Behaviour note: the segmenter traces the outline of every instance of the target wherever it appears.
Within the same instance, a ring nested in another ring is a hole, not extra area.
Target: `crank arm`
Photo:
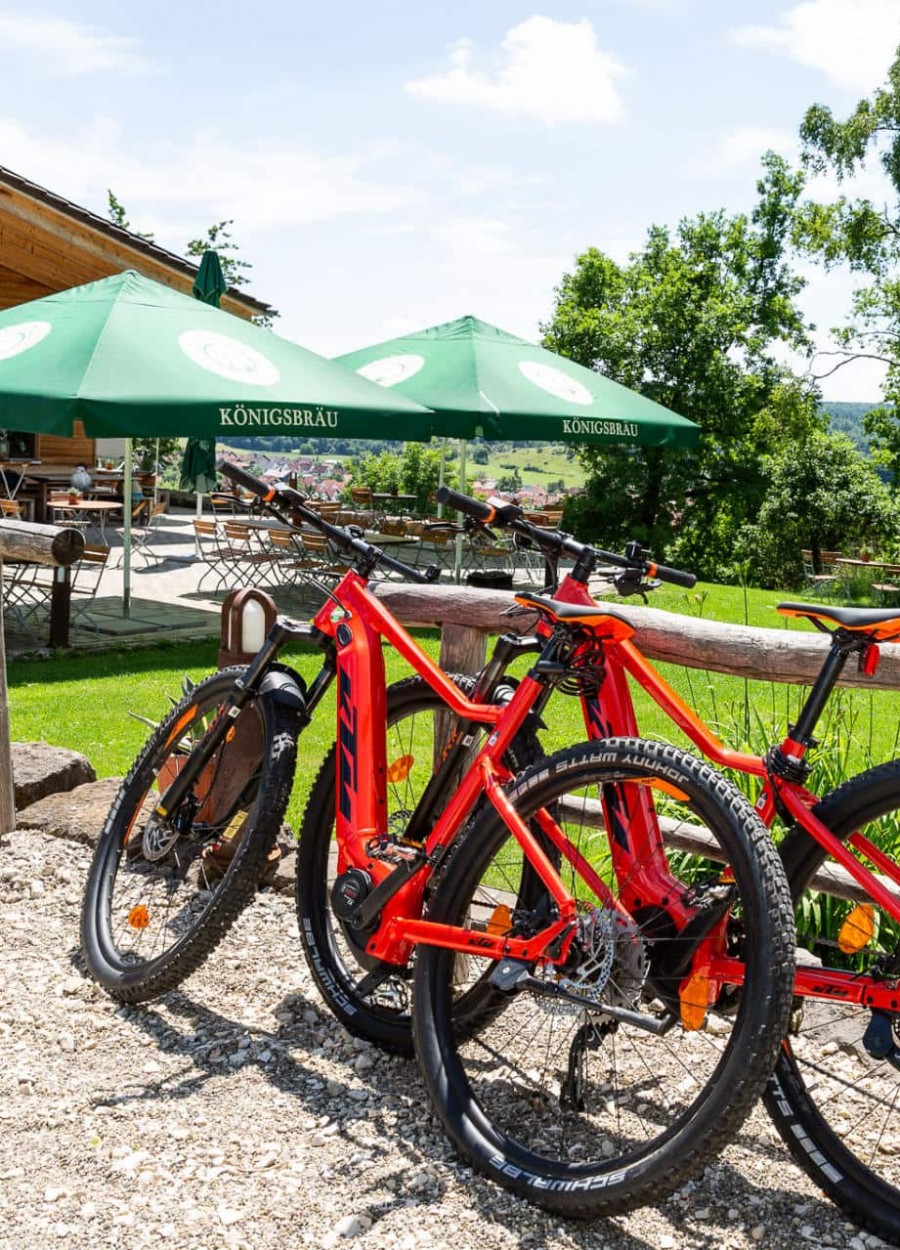
[[[489,980],[496,989],[509,993],[527,990],[543,996],[559,999],[576,1005],[596,1014],[636,1027],[655,1035],[664,1035],[676,1024],[677,1017],[671,1013],[659,1018],[609,1004],[599,1003],[592,999],[574,993],[535,977],[528,970],[527,965],[512,960],[501,960]]]
[[[405,979],[409,979],[409,970],[385,963],[367,974],[355,987],[355,993],[360,997],[365,998],[391,977],[399,976]]]

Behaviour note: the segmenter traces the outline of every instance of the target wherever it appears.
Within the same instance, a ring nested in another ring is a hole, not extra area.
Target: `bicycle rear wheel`
[[[130,1002],[145,1001],[174,987],[202,964],[252,897],[268,865],[290,796],[296,759],[298,725],[294,709],[269,697],[254,698],[245,706],[180,808],[161,820],[153,809],[182,766],[222,715],[222,707],[242,669],[234,668],[217,672],[191,689],[156,728],[121,786],[101,832],[87,880],[81,920],[82,947],[89,972],[114,998]]]
[[[414,1031],[422,1072],[433,1105],[461,1154],[498,1183],[554,1211],[577,1218],[616,1213],[662,1198],[686,1181],[731,1138],[754,1104],[771,1070],[790,1008],[794,941],[789,897],[778,859],[764,828],[736,789],[702,762],[663,744],[613,739],[561,751],[520,776],[506,791],[523,820],[547,811],[611,893],[602,898],[587,886],[585,871],[564,853],[563,879],[579,905],[578,931],[565,969],[492,961],[423,945],[417,952],[413,1000]],[[555,912],[546,890],[523,906],[522,881],[531,868],[493,808],[488,808],[454,850],[435,888],[428,919],[522,938],[548,925]],[[620,841],[630,836],[615,814],[625,789],[632,800],[639,790],[649,799],[666,834],[684,849],[669,853],[674,890],[727,938],[729,952],[744,959],[744,992],[723,989],[709,1006],[710,985],[681,969],[685,945],[665,908],[671,897],[651,897],[653,875],[642,876],[639,899],[633,882],[616,882],[604,819]],[[459,1009],[460,996],[489,979],[494,988],[489,1010],[483,993],[473,996],[474,1013]],[[519,989],[509,989],[508,973],[525,974]]]
[[[353,930],[333,912],[333,891],[338,869],[335,837],[336,746],[332,747],[322,764],[305,809],[298,850],[296,896],[299,930],[309,966],[326,1004],[349,1031],[388,1051],[412,1056],[413,1048],[410,1011],[411,967],[378,968],[365,954],[366,935]],[[436,746],[450,717],[445,701],[418,675],[388,687],[387,748],[388,772],[388,833],[401,840],[411,815],[434,772]],[[514,743],[510,768],[518,772],[542,753],[535,733],[523,726]],[[445,791],[448,798],[482,745],[482,736],[474,733]],[[470,697],[475,679],[457,674],[448,675]]]
[[[830,1197],[862,1226],[900,1245],[900,992],[897,1011],[881,1014],[859,1005],[821,1000],[799,1000],[773,1075],[765,1094],[765,1106],[796,1161]],[[877,905],[845,899],[812,887],[812,878],[828,858],[822,847],[800,828],[793,828],[780,847],[796,907],[799,961],[877,974],[883,980],[900,980],[900,929]],[[855,777],[822,799],[814,810],[817,817],[843,841],[856,829],[891,855],[900,847],[900,761],[894,760]]]

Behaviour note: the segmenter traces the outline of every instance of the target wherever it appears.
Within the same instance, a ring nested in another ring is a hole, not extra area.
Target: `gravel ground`
[[[661,1206],[589,1225],[566,1224],[495,1188],[459,1164],[427,1110],[415,1067],[350,1038],[324,1010],[303,964],[290,897],[263,893],[209,963],[178,992],[144,1008],[118,1007],[84,978],[79,967],[77,921],[89,849],[36,831],[17,831],[0,848],[0,1134],[0,1249],[33,1250],[57,1244],[76,1247],[172,1245],[180,1250],[276,1250],[349,1244],[363,1248],[494,1250],[574,1247],[670,1250],[692,1247],[869,1247],[884,1244],[857,1229],[815,1191],[790,1160],[762,1113],[756,1113],[736,1143],[705,1173]]]

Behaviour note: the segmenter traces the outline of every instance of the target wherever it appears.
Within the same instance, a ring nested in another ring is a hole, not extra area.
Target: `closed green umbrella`
[[[185,448],[181,468],[179,487],[183,490],[194,490],[197,496],[197,515],[201,515],[203,493],[210,490],[216,479],[216,439],[204,439],[188,438]],[[220,307],[221,296],[228,290],[218,253],[208,249],[203,255],[192,289],[195,298],[214,307]]]
[[[184,450],[180,473],[179,489],[187,491],[208,491],[216,476],[216,447],[215,440],[197,439],[188,439]]]
[[[236,317],[130,271],[0,312],[0,426],[70,436],[73,421],[81,419],[88,437],[147,437],[291,434],[301,437],[394,438],[425,441],[432,435],[430,412],[401,394],[391,394],[320,356]]]
[[[576,363],[469,315],[456,320],[337,357],[337,361],[361,375],[435,410],[434,431],[445,436],[467,439],[479,435],[488,439],[687,446],[697,443],[700,431],[695,424],[638,393]]]

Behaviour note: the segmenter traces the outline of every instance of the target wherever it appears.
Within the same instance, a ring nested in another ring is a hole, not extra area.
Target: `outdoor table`
[[[417,503],[417,496],[413,494],[403,494],[387,492],[388,493],[373,493],[372,497],[374,505],[382,506],[389,503],[402,504],[412,507]]]
[[[365,540],[379,547],[384,547],[402,545],[414,546],[419,545],[421,541],[417,536],[407,535],[386,534],[373,530],[365,530],[364,535]]]
[[[900,565],[886,562],[846,557],[839,557],[835,562],[841,572],[845,571],[851,575],[857,571],[866,569],[892,580],[874,580],[871,588],[881,596],[886,603],[887,596],[900,594],[900,585],[895,584],[900,578]]]
[[[69,514],[83,515],[90,526],[92,518],[98,523],[99,534],[101,542],[105,543],[105,524],[107,516],[112,512],[122,513],[122,504],[118,502],[99,500],[80,500],[74,503],[55,503],[51,505],[51,511],[55,518],[59,513],[63,519]]]
[[[19,460],[5,460],[0,462],[0,476],[6,496],[14,500],[28,473],[30,466],[36,462]],[[14,481],[11,488],[10,480]]]
[[[859,558],[839,557],[836,561],[837,565],[842,566],[847,566],[853,569],[876,569],[894,575],[900,575],[900,564],[896,564],[888,563],[876,560],[863,560]]]

